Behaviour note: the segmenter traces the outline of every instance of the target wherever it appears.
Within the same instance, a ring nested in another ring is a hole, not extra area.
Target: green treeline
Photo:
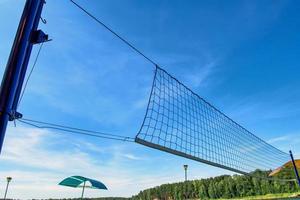
[[[265,171],[258,171],[258,170],[251,174],[254,176],[236,175],[230,176],[226,175],[210,178],[170,184],[166,184],[152,188],[142,191],[137,195],[130,198],[133,200],[151,200],[155,199],[166,200],[197,199],[208,199],[231,198],[236,198],[250,196],[263,195],[273,193],[290,193],[298,191],[298,188],[295,181],[286,182],[263,179],[268,177],[269,172]],[[292,169],[282,174],[276,178],[287,179],[294,178]],[[260,178],[253,178],[255,177],[262,177]]]
[[[221,199],[240,198],[250,196],[284,193],[293,193],[298,191],[298,186],[295,181],[282,181],[270,180],[268,175],[271,171],[261,171],[257,170],[251,174],[253,176],[237,175],[230,176],[226,175],[211,178],[168,184],[163,184],[163,185],[141,191],[136,195],[130,198],[109,197],[95,198],[83,198],[86,200],[151,200],[155,199],[164,200],[173,200],[196,199]],[[293,169],[287,169],[275,178],[282,179],[294,179],[294,174]],[[73,200],[80,200],[79,199],[71,199]],[[254,178],[259,177],[261,178]]]
[[[130,200],[130,198],[116,197],[102,197],[98,198],[82,198],[85,200]],[[50,200],[83,200],[80,198],[64,198],[62,199],[47,199]],[[34,200],[39,200],[37,199],[31,199]],[[7,200],[9,200],[8,198]]]

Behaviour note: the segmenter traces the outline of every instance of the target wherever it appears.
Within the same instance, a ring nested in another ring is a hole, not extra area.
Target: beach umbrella
[[[81,199],[83,199],[84,192],[85,188],[102,189],[107,190],[107,188],[102,182],[92,179],[81,176],[71,176],[67,178],[66,178],[59,183],[59,185],[72,187],[76,188],[78,187],[82,187],[82,192]],[[88,181],[89,185],[86,184]]]
[[[284,165],[283,165],[272,171],[269,175],[270,176],[274,176],[278,174],[283,171],[283,170],[287,168],[292,169],[293,167],[293,162],[291,161],[286,162]],[[295,159],[295,164],[297,169],[300,169],[300,159],[296,160]]]

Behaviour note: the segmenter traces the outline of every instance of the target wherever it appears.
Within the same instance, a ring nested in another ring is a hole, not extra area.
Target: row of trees
[[[195,199],[208,199],[231,198],[236,198],[249,196],[262,195],[274,193],[290,193],[298,191],[298,186],[295,181],[283,181],[281,180],[294,179],[294,174],[293,169],[287,169],[283,171],[272,180],[268,175],[270,171],[256,171],[251,174],[253,176],[237,175],[230,176],[226,175],[211,178],[182,182],[170,184],[166,184],[145,190],[130,198],[109,197],[99,198],[94,198],[91,200],[151,200],[155,199],[164,200],[172,200]]]
[[[98,198],[84,198],[84,200],[130,200],[130,198],[116,197],[102,197]],[[59,199],[55,199],[49,198],[51,199],[44,199],[47,200],[83,200],[80,198],[67,198]],[[41,200],[39,199],[31,199],[34,200]],[[9,200],[8,198],[7,200]]]
[[[166,184],[153,188],[147,189],[141,192],[137,195],[130,198],[133,200],[151,200],[155,199],[166,200],[199,199],[207,199],[230,198],[244,197],[248,196],[263,195],[273,193],[283,193],[296,192],[298,189],[295,181],[278,181],[270,180],[268,176],[269,172],[265,171],[260,171],[256,170],[251,176],[239,175],[232,175],[234,176],[225,175],[212,178],[197,180],[183,182],[170,184]],[[276,178],[283,179],[290,179],[293,175],[293,170],[289,170],[284,173],[282,173]],[[258,177],[260,178],[253,178]]]

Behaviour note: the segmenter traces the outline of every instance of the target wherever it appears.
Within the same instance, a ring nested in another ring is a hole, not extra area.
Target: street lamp
[[[185,181],[187,181],[187,173],[188,165],[183,165],[185,172]]]
[[[7,183],[5,192],[4,199],[5,200],[6,198],[7,193],[9,184],[12,179],[12,177],[7,177],[6,180],[7,178]]]

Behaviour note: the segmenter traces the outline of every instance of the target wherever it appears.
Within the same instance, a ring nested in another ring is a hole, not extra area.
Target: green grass
[[[235,198],[229,200],[233,200],[264,200],[285,198],[300,197],[300,192],[295,192],[297,193],[287,193],[271,194],[264,195],[252,196],[240,198]],[[220,200],[228,200],[230,199],[217,199]]]

